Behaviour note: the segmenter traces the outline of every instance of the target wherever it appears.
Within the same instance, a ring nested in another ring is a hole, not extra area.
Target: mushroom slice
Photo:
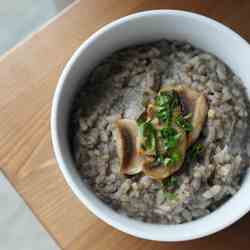
[[[160,91],[160,92],[165,91],[175,90],[178,94],[180,98],[181,103],[182,111],[184,115],[190,113],[192,113],[192,117],[190,121],[193,127],[193,128],[192,132],[188,133],[187,136],[187,145],[189,146],[197,140],[199,136],[207,116],[208,108],[207,102],[205,96],[197,91],[188,86],[182,85],[172,85],[170,86],[164,86]]]
[[[184,131],[180,128],[175,127],[177,131],[182,133],[184,135],[180,138],[180,142],[179,142],[177,147],[180,155],[180,159],[173,165],[166,166],[162,164],[157,166],[155,166],[155,159],[151,157],[148,157],[144,160],[143,165],[143,171],[145,175],[149,176],[154,179],[160,180],[164,179],[168,177],[180,169],[184,161],[187,147],[187,139],[185,131]]]
[[[193,126],[193,130],[188,136],[188,145],[190,145],[195,142],[198,138],[199,136],[205,121],[207,116],[208,108],[206,100],[206,98],[202,94],[197,98],[196,102],[195,107],[192,118],[191,122]]]
[[[116,131],[115,134],[116,140],[117,152],[120,162],[120,172],[123,174],[129,175],[133,175],[138,173],[142,171],[143,158],[139,156],[138,152],[140,144],[139,139],[139,133],[137,124],[135,120],[125,119],[120,119],[115,122],[116,127]]]

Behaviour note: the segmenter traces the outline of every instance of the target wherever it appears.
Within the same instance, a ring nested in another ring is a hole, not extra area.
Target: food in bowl
[[[207,112],[207,103],[204,95],[184,85],[170,85],[161,88],[158,95],[148,89],[147,98],[145,102],[145,109],[136,120],[124,119],[119,119],[116,123],[117,131],[115,136],[116,140],[118,156],[120,160],[120,172],[127,175],[132,175],[143,171],[145,175],[157,180],[163,180],[179,170],[185,160],[186,150],[191,146],[199,136],[206,118]],[[197,150],[198,144],[191,148]],[[203,148],[199,145],[200,150]]]
[[[92,72],[75,100],[72,113],[70,130],[73,152],[77,168],[83,179],[103,202],[119,212],[142,221],[163,224],[178,224],[194,220],[210,213],[220,206],[238,191],[247,169],[247,162],[250,156],[249,118],[248,114],[249,102],[243,83],[226,65],[217,58],[185,42],[163,40],[153,43],[126,48],[116,52],[101,62]]]

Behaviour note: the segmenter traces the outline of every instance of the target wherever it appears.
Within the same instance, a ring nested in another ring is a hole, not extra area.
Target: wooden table
[[[198,240],[180,243],[160,243],[137,239],[120,232],[105,224],[90,213],[77,199],[67,186],[58,168],[52,152],[49,123],[52,95],[63,67],[74,51],[89,35],[108,22],[131,13],[143,10],[165,8],[183,9],[198,12],[212,17],[219,20],[237,31],[245,38],[250,40],[250,1],[222,1],[150,0],[83,0],[76,3],[65,11],[55,20],[10,51],[0,59],[0,167],[5,173],[39,219],[63,249],[74,250],[101,250],[130,249],[134,250],[187,249],[214,249],[218,250],[223,249],[227,250],[234,249],[250,249],[250,214],[229,228],[212,236]]]

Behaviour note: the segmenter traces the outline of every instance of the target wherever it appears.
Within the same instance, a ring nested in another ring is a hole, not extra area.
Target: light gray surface
[[[18,194],[12,186],[4,175],[0,171],[0,250],[58,250],[60,249],[55,242],[32,213],[23,200]]]
[[[32,32],[36,30],[47,21],[59,13],[63,9],[75,0],[6,0],[0,0],[0,55],[16,45],[20,41]]]

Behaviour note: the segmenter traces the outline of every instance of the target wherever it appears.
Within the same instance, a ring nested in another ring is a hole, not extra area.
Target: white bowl
[[[249,95],[250,87],[250,49],[248,43],[235,32],[223,25],[209,18],[196,14],[188,12],[172,10],[153,10],[139,13],[127,16],[111,23],[105,26],[99,30],[80,46],[71,58],[64,69],[55,92],[53,100],[51,119],[51,127],[52,139],[55,155],[60,168],[68,184],[75,194],[88,209],[105,222],[122,231],[137,237],[153,240],[162,241],[180,241],[193,239],[209,235],[218,231],[230,225],[247,213],[250,209],[250,200],[249,196],[250,186],[250,174],[248,173],[242,186],[238,193],[217,210],[206,216],[191,222],[178,225],[160,225],[140,222],[117,213],[100,201],[95,195],[83,182],[76,170],[70,151],[67,133],[68,119],[73,100],[80,86],[91,70],[104,58],[116,50],[132,45],[158,40],[163,38],[187,41],[196,47],[200,48],[215,55],[223,61],[242,79],[245,84]]]

